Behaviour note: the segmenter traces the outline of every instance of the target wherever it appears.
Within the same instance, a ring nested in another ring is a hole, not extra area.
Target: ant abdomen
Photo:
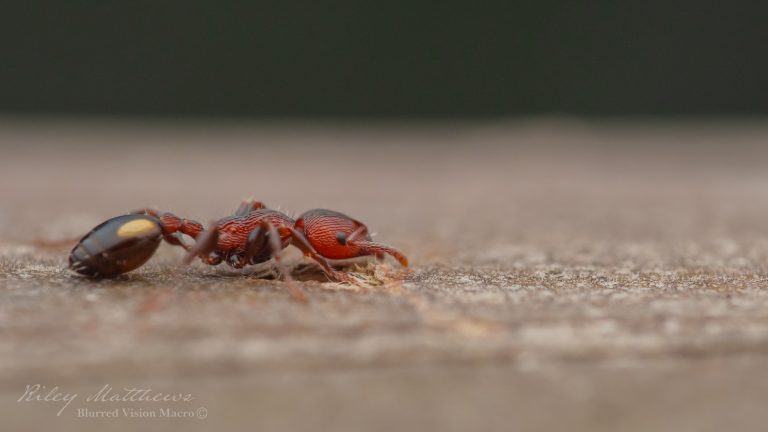
[[[162,230],[159,220],[153,216],[137,214],[130,214],[109,219],[96,227],[83,237],[70,253],[69,260],[69,267],[77,273],[93,277],[113,277],[130,271],[139,267],[149,260],[157,249],[162,239]]]

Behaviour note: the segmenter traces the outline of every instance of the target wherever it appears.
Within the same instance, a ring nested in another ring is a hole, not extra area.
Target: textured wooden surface
[[[330,429],[335,430],[567,428],[571,430],[760,430],[766,418],[763,406],[768,390],[768,225],[768,128],[758,124],[631,125],[536,122],[505,125],[384,125],[349,127],[4,122],[0,129],[0,411],[11,429],[64,427],[90,431],[140,426],[149,429],[245,426],[258,430]],[[287,257],[310,301],[307,306],[291,301],[282,282],[256,278],[263,270],[236,271],[201,266],[179,267],[180,252],[165,245],[144,268],[120,280],[93,282],[69,274],[64,267],[70,240],[108,217],[151,205],[205,222],[231,213],[246,196],[296,214],[315,206],[337,209],[365,222],[378,237],[406,252],[414,266],[403,274],[394,262],[361,270],[367,289],[327,283],[294,252]],[[107,384],[194,393],[192,408],[207,407],[206,420],[82,419],[75,415],[79,401],[57,418],[55,404],[16,402],[27,384],[36,383],[80,393],[82,398]]]

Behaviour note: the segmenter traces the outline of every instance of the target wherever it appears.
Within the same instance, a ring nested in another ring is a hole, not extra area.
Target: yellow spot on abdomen
[[[124,224],[117,230],[116,234],[120,237],[127,237],[141,235],[156,229],[156,224],[149,220],[143,219],[137,219]]]

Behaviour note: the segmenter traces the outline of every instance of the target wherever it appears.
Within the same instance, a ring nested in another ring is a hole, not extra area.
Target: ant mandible
[[[136,269],[150,259],[162,240],[186,250],[185,265],[198,256],[205,264],[216,265],[225,262],[235,268],[266,262],[273,258],[281,273],[290,281],[290,275],[281,260],[281,251],[289,245],[294,245],[319,264],[327,276],[332,280],[354,283],[353,279],[346,274],[333,268],[327,259],[346,259],[370,255],[382,260],[386,253],[392,256],[404,267],[408,267],[408,260],[401,252],[389,246],[373,241],[364,224],[339,212],[322,209],[308,210],[295,220],[281,212],[267,208],[259,201],[247,200],[240,205],[233,215],[220,219],[205,231],[199,222],[180,218],[172,213],[143,209],[107,220],[86,234],[72,250],[69,259],[70,268],[78,273],[96,278],[113,277]],[[195,245],[185,244],[182,234],[195,238]]]

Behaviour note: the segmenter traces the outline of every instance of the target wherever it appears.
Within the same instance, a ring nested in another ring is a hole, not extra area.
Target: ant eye
[[[336,239],[340,245],[346,245],[347,241],[347,239],[346,235],[342,232],[337,232],[336,235]]]

